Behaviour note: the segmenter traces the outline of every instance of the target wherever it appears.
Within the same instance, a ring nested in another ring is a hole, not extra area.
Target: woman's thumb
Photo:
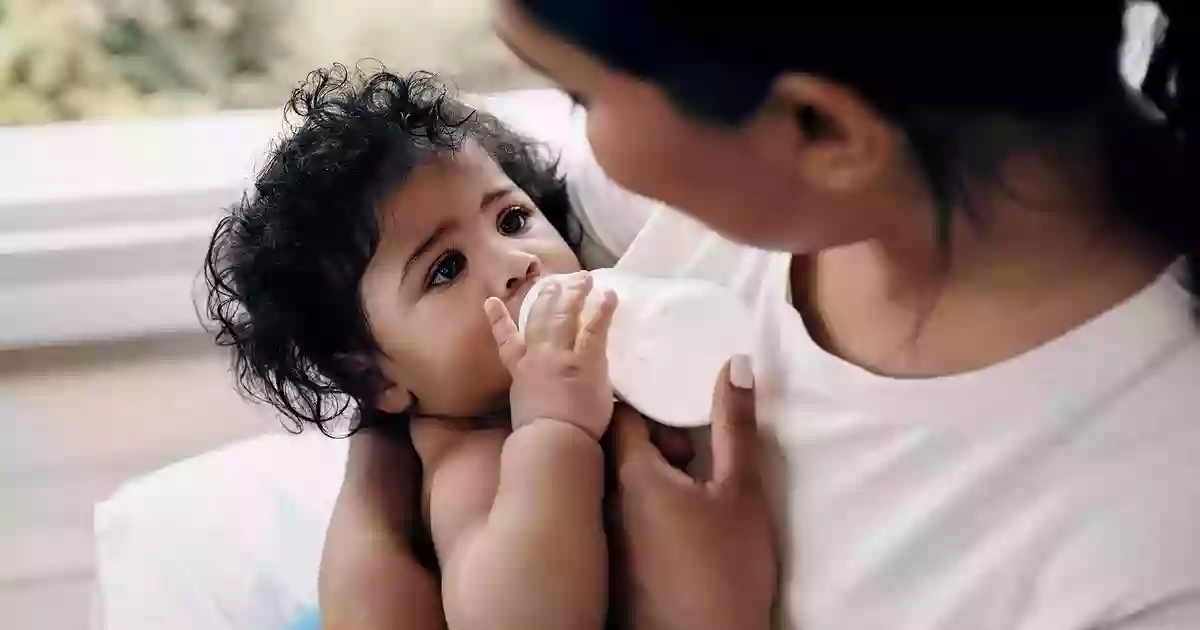
[[[724,367],[714,389],[712,412],[712,451],[713,481],[720,484],[753,482],[758,476],[758,437],[754,400],[754,378],[749,357],[737,354]]]

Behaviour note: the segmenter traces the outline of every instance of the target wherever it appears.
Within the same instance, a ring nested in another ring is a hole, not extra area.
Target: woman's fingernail
[[[749,356],[740,354],[731,357],[729,375],[730,384],[736,388],[747,390],[754,388],[754,377]]]

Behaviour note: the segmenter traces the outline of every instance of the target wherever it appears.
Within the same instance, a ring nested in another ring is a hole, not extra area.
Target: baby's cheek
[[[435,377],[430,385],[441,390],[439,396],[455,415],[478,415],[489,412],[506,403],[512,379],[500,362],[497,349],[486,320],[481,314],[477,321],[461,322],[455,334],[448,335],[430,349],[435,356],[433,360],[438,366],[431,375]]]
[[[566,243],[565,241],[561,241],[560,246],[544,257],[553,263],[546,266],[546,273],[564,274],[573,273],[582,270],[582,266],[579,259]]]

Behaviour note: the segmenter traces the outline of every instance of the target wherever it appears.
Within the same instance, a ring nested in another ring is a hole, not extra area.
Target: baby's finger
[[[586,271],[570,276],[564,295],[555,314],[551,340],[558,347],[569,350],[574,349],[579,332],[581,315],[587,298],[593,286],[593,279]]]
[[[524,333],[524,339],[527,344],[543,342],[550,338],[554,318],[557,311],[562,292],[562,288],[558,282],[550,282],[537,296],[526,322]]]
[[[512,373],[515,369],[517,364],[523,357],[525,353],[525,344],[521,334],[503,302],[494,296],[486,300],[484,306],[490,325],[490,329],[497,346],[501,363]]]
[[[608,335],[619,301],[616,294],[610,290],[605,292],[605,294],[598,310],[587,323],[580,333],[576,348],[579,355],[584,356],[606,356]]]

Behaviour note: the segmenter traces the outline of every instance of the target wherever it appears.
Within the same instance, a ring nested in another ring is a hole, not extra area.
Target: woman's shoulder
[[[1046,556],[1035,587],[1040,601],[1073,602],[1075,611],[1090,611],[1092,624],[1124,628],[1125,619],[1146,623],[1159,619],[1187,619],[1192,627],[1200,627],[1200,476],[1195,472],[1200,455],[1200,334],[1192,334],[1149,364],[1079,423],[1090,428],[1077,432],[1064,448],[1071,466],[1056,482],[1055,500],[1070,508],[1071,515],[1054,550]],[[1068,609],[1047,605],[1046,614]]]

